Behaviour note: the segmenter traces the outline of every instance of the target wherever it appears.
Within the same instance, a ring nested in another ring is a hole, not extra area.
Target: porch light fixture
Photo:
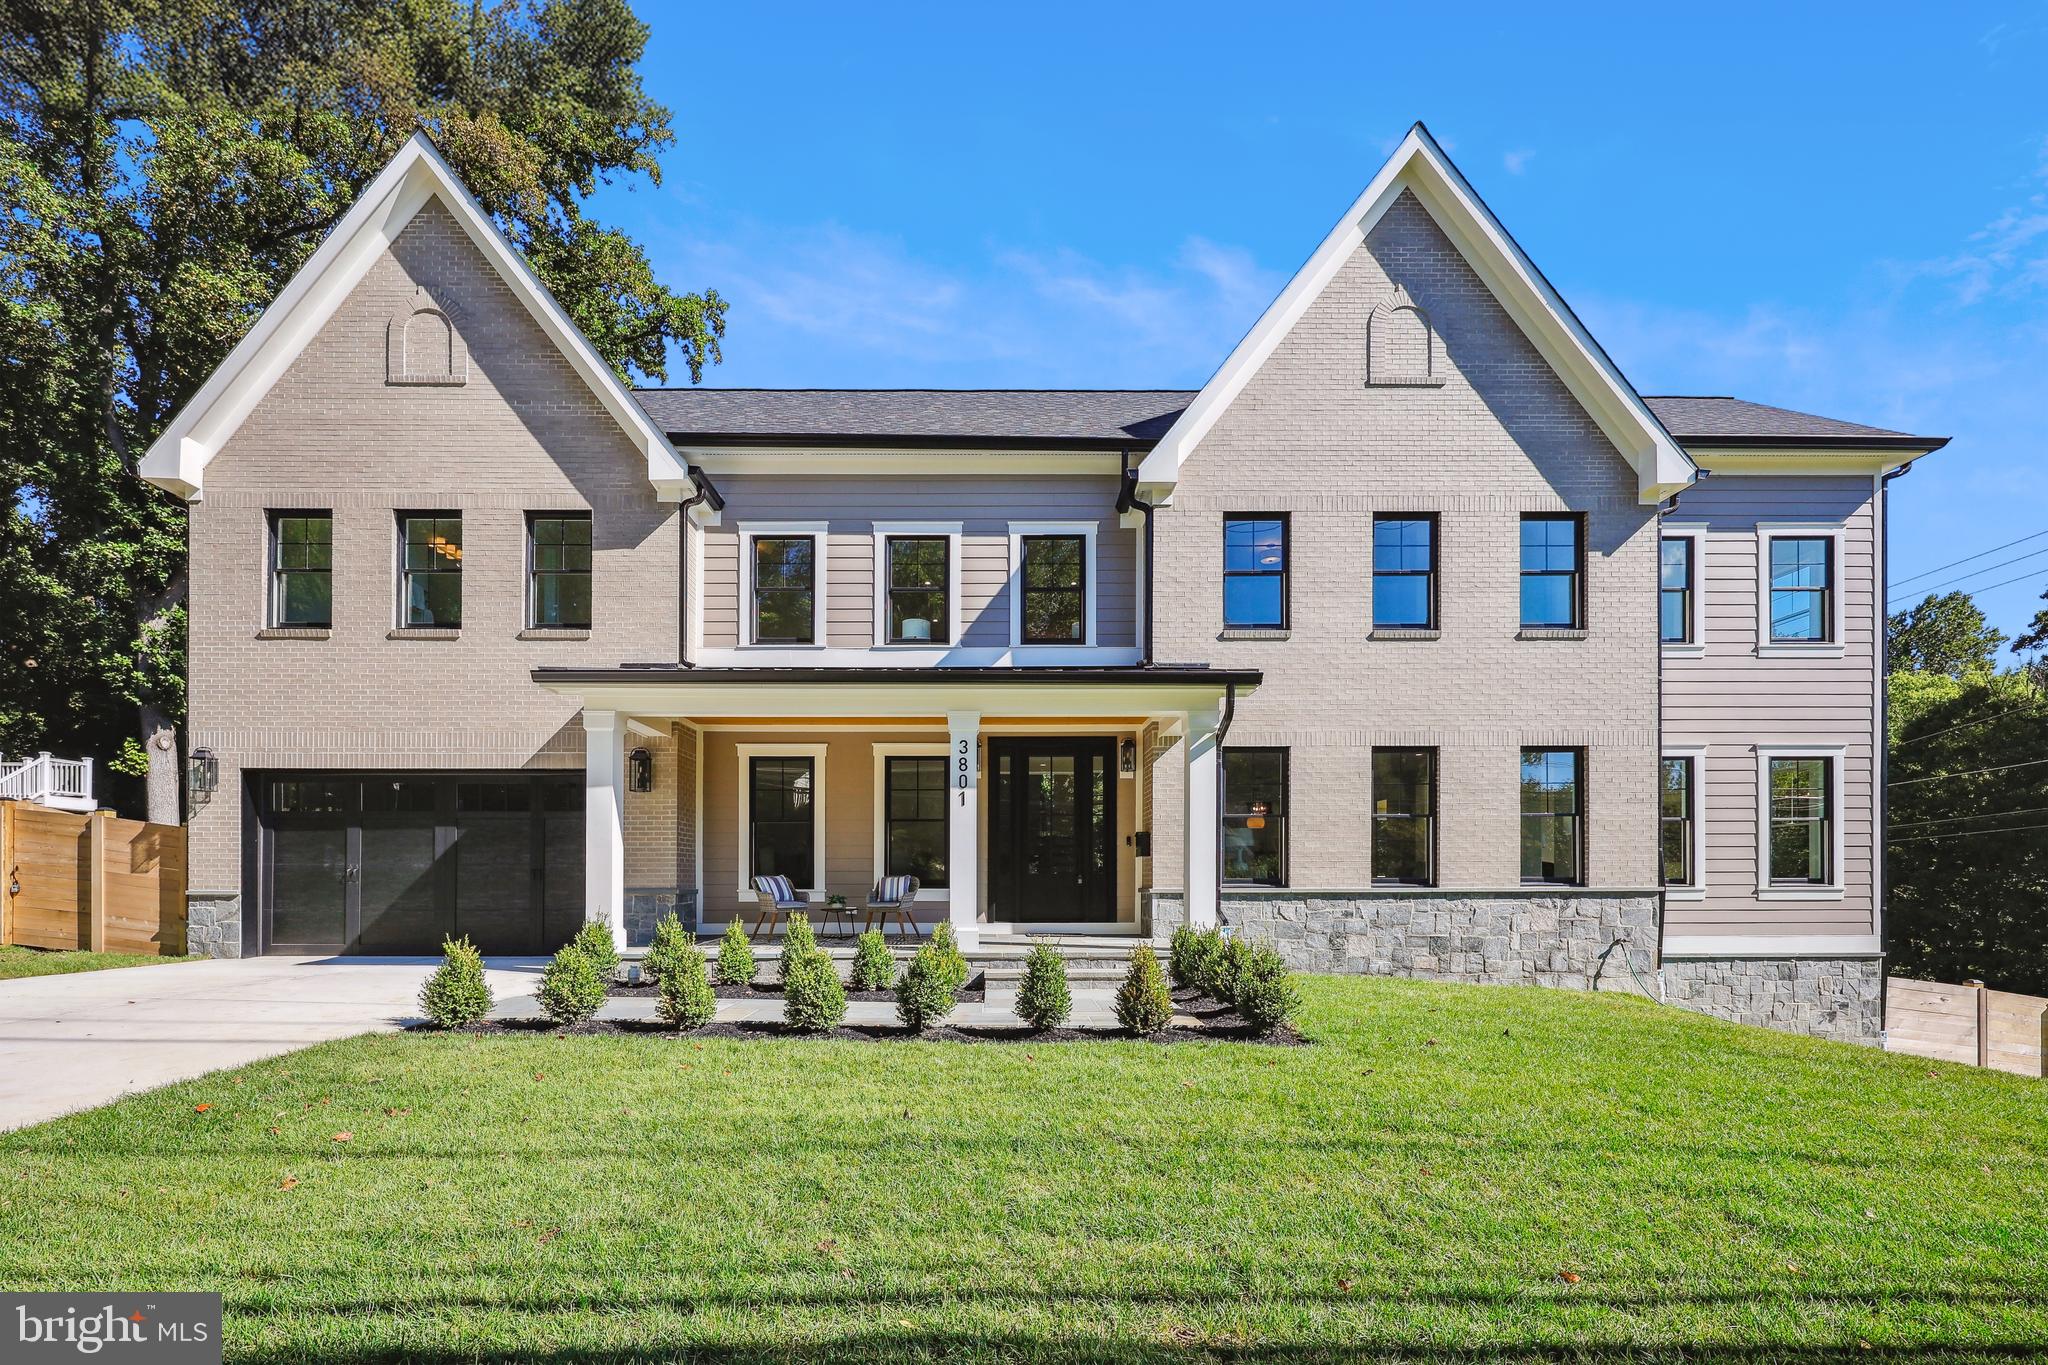
[[[218,761],[216,756],[209,748],[201,747],[191,750],[188,759],[188,787],[190,794],[196,798],[208,797],[216,790],[218,779]]]
[[[651,753],[644,747],[633,749],[628,760],[630,789],[635,792],[650,792],[652,788],[653,774]]]
[[[1121,740],[1119,747],[1119,774],[1123,777],[1134,777],[1136,773],[1136,745],[1133,739],[1127,737]]]

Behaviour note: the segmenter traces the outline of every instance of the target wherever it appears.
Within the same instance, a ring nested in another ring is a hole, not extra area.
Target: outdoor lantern
[[[1136,745],[1133,739],[1126,737],[1119,744],[1119,775],[1125,777],[1134,777],[1136,772]]]
[[[651,753],[645,748],[641,747],[633,750],[629,756],[628,763],[631,790],[637,792],[648,792],[652,790],[653,772]]]
[[[218,759],[211,749],[202,747],[191,750],[188,760],[188,784],[190,793],[196,797],[210,796],[216,789],[218,778]]]

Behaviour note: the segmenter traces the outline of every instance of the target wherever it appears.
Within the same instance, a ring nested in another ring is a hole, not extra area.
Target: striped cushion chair
[[[920,884],[914,875],[884,877],[874,885],[865,908],[864,930],[879,927],[886,933],[890,915],[896,916],[899,934],[906,932],[922,937],[911,911]]]
[[[808,910],[808,900],[794,888],[789,878],[783,875],[754,876],[752,881],[759,908],[752,934],[758,937],[765,922],[769,933],[775,932],[778,922],[789,913]]]

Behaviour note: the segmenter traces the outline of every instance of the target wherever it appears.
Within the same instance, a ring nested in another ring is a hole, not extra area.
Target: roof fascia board
[[[713,431],[689,432],[671,430],[667,435],[677,449],[818,449],[963,451],[968,450],[1000,450],[1091,453],[1150,450],[1153,438],[894,435],[881,433],[725,433]]]
[[[875,446],[852,449],[801,447],[786,448],[687,446],[681,449],[688,461],[715,475],[750,474],[951,474],[974,475],[1040,473],[1061,474],[1119,474],[1122,465],[1117,454],[1105,451],[1022,450],[1005,451],[973,446],[946,450],[903,449]]]
[[[1774,448],[1688,448],[1699,468],[1711,474],[1734,475],[1784,475],[1825,474],[1861,477],[1874,473],[1887,473],[1932,453],[1924,447],[1897,449],[1820,450],[1786,446]]]
[[[377,260],[428,202],[439,199],[574,369],[646,456],[648,477],[664,500],[678,500],[690,486],[684,462],[501,233],[424,134],[415,133],[362,193],[332,231],[152,445],[139,466],[144,478],[190,501],[202,497],[204,468],[308,345]]]
[[[1140,466],[1140,484],[1167,491],[1177,479],[1179,467],[1405,189],[1410,190],[1637,473],[1641,502],[1659,502],[1694,481],[1694,464],[1421,125],[1417,124],[1328,236]]]

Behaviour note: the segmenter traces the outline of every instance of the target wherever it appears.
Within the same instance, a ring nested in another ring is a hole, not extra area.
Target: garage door
[[[259,776],[256,862],[264,951],[275,953],[333,952],[379,954],[437,953],[446,935],[466,935],[486,953],[517,954],[552,952],[572,936],[583,920],[583,774],[282,773]]]

